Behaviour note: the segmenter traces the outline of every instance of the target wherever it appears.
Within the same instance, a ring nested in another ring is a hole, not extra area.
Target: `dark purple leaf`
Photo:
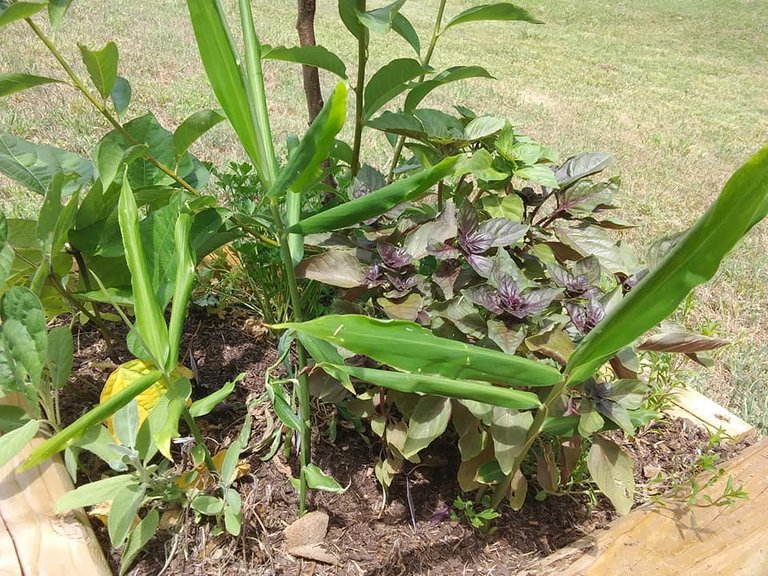
[[[572,269],[574,276],[584,276],[587,282],[591,285],[596,285],[600,283],[601,272],[599,260],[593,256],[588,256],[575,263]]]
[[[440,242],[431,242],[427,248],[427,253],[439,260],[445,260],[456,259],[460,257],[461,251],[453,246]]]
[[[458,232],[457,228],[456,211],[455,205],[452,201],[448,201],[440,214],[434,221],[421,224],[412,232],[405,239],[403,246],[414,259],[419,259],[425,256],[428,252],[428,245],[432,243],[445,242],[456,237]]]
[[[466,200],[462,204],[459,211],[457,223],[459,232],[459,234],[465,235],[477,228],[477,213],[470,201]]]
[[[437,268],[432,276],[432,280],[442,292],[445,299],[452,299],[454,295],[454,285],[462,269],[457,262],[448,262],[444,261],[438,263]]]
[[[429,523],[434,525],[444,521],[450,518],[450,513],[451,509],[449,505],[445,503],[441,503],[430,518]]]
[[[474,230],[467,233],[460,232],[459,237],[459,243],[464,252],[470,254],[483,254],[493,245],[493,238],[488,234],[481,233],[479,230]]]
[[[531,289],[524,292],[524,296],[526,307],[526,316],[540,313],[551,304],[552,301],[563,292],[559,289],[551,288],[543,288],[539,289]]]
[[[381,285],[383,281],[381,268],[379,264],[376,263],[371,266],[368,269],[365,273],[361,282],[361,283],[369,288],[372,288]]]
[[[493,264],[493,260],[487,257],[474,254],[469,254],[465,257],[467,261],[477,274],[484,278],[489,278]]]
[[[555,176],[559,183],[561,189],[564,189],[578,180],[582,178],[599,172],[609,167],[612,163],[612,156],[601,153],[581,153],[566,160],[555,172]]]
[[[493,218],[481,223],[478,228],[479,233],[490,238],[491,242],[490,247],[508,246],[514,244],[524,237],[528,230],[528,226],[503,218]]]
[[[410,264],[413,261],[409,253],[402,247],[398,247],[385,242],[379,242],[377,245],[377,249],[380,256],[385,265],[391,268],[396,269],[402,268]]]
[[[575,327],[580,333],[585,334],[592,330],[605,316],[605,310],[601,303],[596,298],[590,298],[585,308],[571,301],[567,301],[565,304],[566,309]]]
[[[583,215],[590,214],[600,207],[614,207],[612,203],[614,195],[618,192],[620,181],[617,177],[609,180],[595,184],[591,182],[584,180],[577,182],[566,190],[562,195],[558,211],[561,212],[567,212],[573,215]]]
[[[697,334],[683,331],[667,332],[654,335],[649,337],[637,346],[637,351],[649,351],[691,354],[717,349],[728,344],[727,340],[712,338]]]
[[[513,329],[505,322],[501,320],[488,320],[487,325],[489,339],[493,341],[501,350],[509,354],[515,354],[518,348],[525,338],[526,332],[524,326],[520,326]]]
[[[464,293],[471,301],[485,308],[491,312],[498,315],[502,314],[504,311],[502,304],[501,297],[498,292],[491,287],[486,285],[482,285],[466,290]]]

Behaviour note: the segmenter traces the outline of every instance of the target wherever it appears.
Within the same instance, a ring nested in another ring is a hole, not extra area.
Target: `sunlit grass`
[[[507,117],[521,130],[560,150],[564,156],[583,150],[599,150],[613,154],[624,184],[621,199],[624,216],[638,226],[626,234],[641,256],[653,238],[684,228],[704,209],[736,167],[768,140],[768,76],[764,70],[768,54],[768,3],[745,0],[648,0],[644,1],[552,0],[520,3],[546,21],[546,25],[475,24],[451,30],[442,37],[432,65],[482,64],[499,80],[471,81],[434,93],[423,105],[445,109],[455,103]],[[170,129],[197,109],[216,106],[199,62],[183,1],[117,2],[96,0],[75,3],[57,40],[67,55],[76,63],[78,41],[95,48],[113,39],[120,48],[120,70],[133,84],[132,116],[152,111]],[[695,309],[688,317],[693,327],[716,324],[716,332],[735,343],[719,355],[720,364],[707,381],[706,393],[748,417],[765,418],[755,400],[766,396],[768,328],[763,315],[768,306],[768,228],[761,224],[731,257],[715,282],[699,291]],[[0,126],[17,134],[85,154],[106,129],[101,119],[65,88],[42,88],[0,101]],[[298,69],[286,63],[268,63],[267,74],[275,132],[280,139],[304,128],[306,115]],[[57,73],[53,60],[20,23],[0,31],[0,70]],[[253,0],[258,29],[265,44],[295,44],[295,3]],[[338,23],[334,2],[322,2],[318,14],[318,39],[349,62],[349,73],[354,73],[354,41]],[[221,165],[242,155],[227,127],[217,127],[193,149],[198,155]],[[397,37],[374,38],[371,50],[371,71],[394,56],[409,56],[409,47]],[[436,0],[408,0],[405,11],[425,40],[430,31]],[[29,214],[36,199],[1,181],[1,205],[9,214]],[[388,150],[385,140],[372,134],[367,139],[366,161],[383,168]],[[467,0],[448,2],[449,16],[474,3]],[[323,75],[324,89],[329,90],[335,79]]]

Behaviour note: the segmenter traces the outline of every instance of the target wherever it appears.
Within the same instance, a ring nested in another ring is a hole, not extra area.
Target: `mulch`
[[[209,525],[196,523],[192,511],[183,514],[146,547],[130,574],[184,576],[217,574],[236,575],[364,575],[369,576],[430,575],[536,575],[529,570],[536,560],[606,526],[616,516],[607,502],[580,492],[536,501],[531,492],[521,512],[503,511],[492,534],[482,534],[463,522],[451,521],[443,513],[459,493],[455,478],[460,459],[455,447],[447,441],[430,446],[432,466],[423,466],[395,479],[384,506],[382,492],[372,470],[379,448],[377,438],[340,426],[334,442],[330,442],[325,410],[319,408],[314,433],[313,461],[349,489],[343,494],[313,493],[310,507],[326,511],[331,519],[324,547],[340,560],[332,566],[294,558],[284,549],[283,529],[297,518],[298,499],[288,480],[295,474],[295,458],[280,451],[271,460],[261,461],[265,449],[246,453],[251,472],[238,481],[244,513],[242,534],[238,537],[212,537]],[[277,361],[276,343],[245,313],[231,312],[224,316],[209,315],[203,310],[192,310],[181,349],[197,374],[192,397],[203,397],[244,372],[244,376],[229,399],[200,423],[212,450],[226,445],[238,434],[249,402],[264,393],[264,372]],[[682,477],[702,451],[716,450],[724,461],[743,446],[708,446],[708,433],[685,420],[663,419],[628,440],[617,437],[639,465],[635,471],[639,497],[647,497],[651,490],[649,479],[659,472]],[[75,332],[76,353],[72,393],[63,395],[63,418],[72,420],[98,401],[99,391],[114,365],[99,334],[87,325]],[[104,467],[84,454],[79,482],[97,479]],[[255,413],[252,443],[267,436],[266,402]],[[120,556],[109,547],[107,532],[97,520],[93,526],[116,573]],[[125,349],[115,349],[122,361],[131,358]],[[186,458],[180,449],[178,462],[183,466]]]

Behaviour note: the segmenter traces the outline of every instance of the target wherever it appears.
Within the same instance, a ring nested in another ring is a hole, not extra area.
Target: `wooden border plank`
[[[702,493],[716,497],[722,493],[728,475],[732,475],[736,487],[743,486],[750,500],[740,501],[733,507],[688,507],[683,503],[673,503],[664,508],[648,504],[613,522],[607,530],[592,535],[534,564],[520,573],[529,576],[635,576],[647,574],[658,576],[752,576],[768,573],[768,445],[768,438],[750,447],[726,464],[727,475]]]
[[[680,387],[673,390],[670,396],[671,407],[665,413],[680,418],[686,418],[705,427],[711,434],[722,428],[733,441],[737,442],[756,434],[755,428],[751,425],[699,392],[687,387]]]

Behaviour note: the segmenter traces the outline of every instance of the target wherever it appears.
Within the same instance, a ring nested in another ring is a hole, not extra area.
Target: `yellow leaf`
[[[141,377],[155,369],[154,364],[136,359],[121,365],[110,374],[100,396],[100,403],[104,403],[110,398],[132,384]],[[168,385],[165,379],[161,379],[136,397],[140,427],[150,412],[168,391]],[[178,366],[171,375],[190,378],[192,374],[190,370],[182,366]],[[109,431],[116,440],[113,425],[113,418],[109,417],[106,423]]]

